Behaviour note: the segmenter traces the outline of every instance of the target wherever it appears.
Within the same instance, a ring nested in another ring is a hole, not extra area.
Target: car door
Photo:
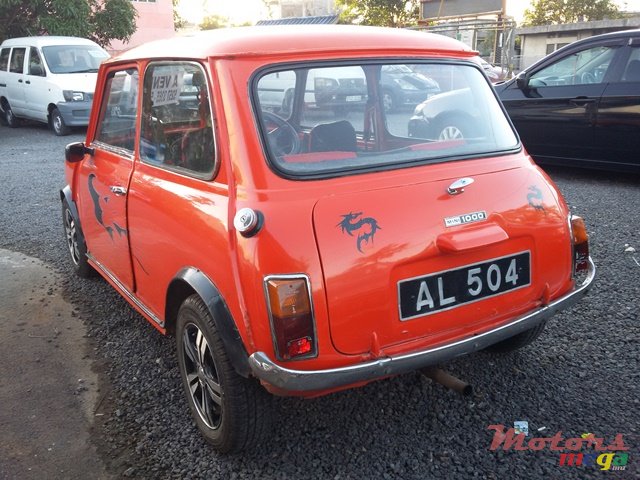
[[[24,79],[25,81],[24,69],[27,47],[14,47],[11,52],[9,63],[9,72],[7,76],[7,92],[8,100],[12,110],[15,115],[24,116],[26,112],[25,104]]]
[[[597,157],[597,147],[594,137],[598,105],[610,76],[610,67],[614,64],[621,45],[621,39],[603,44],[579,46],[550,56],[548,60],[530,72],[526,72],[525,82],[513,81],[499,94],[526,148],[536,160],[565,164],[580,160],[591,160]]]
[[[211,278],[221,282],[225,287],[234,284],[229,277],[231,269],[227,252],[229,238],[225,223],[228,216],[228,185],[220,172],[213,127],[212,100],[207,73],[200,63],[175,60],[150,62],[144,72],[139,150],[136,166],[129,189],[128,210],[130,241],[136,285],[136,296],[156,318],[163,318],[169,285],[178,272],[188,267],[195,267]]]
[[[117,66],[106,72],[106,79],[100,98],[99,116],[95,129],[89,132],[93,152],[89,158],[83,161],[78,179],[80,217],[88,249],[88,255],[94,262],[116,285],[133,292],[134,282],[129,243],[129,231],[127,219],[127,194],[134,163],[134,153],[137,128],[138,94],[138,70],[133,66]]]
[[[625,61],[620,63],[611,82],[607,86],[604,92],[599,106],[595,138],[598,150],[598,166],[603,167],[615,164],[616,168],[640,171],[640,95],[640,35],[630,39],[624,53]]]
[[[37,120],[46,122],[48,115],[47,107],[50,94],[47,84],[47,80],[45,68],[40,54],[37,47],[29,47],[28,60],[26,68],[26,74],[24,79],[26,115]]]

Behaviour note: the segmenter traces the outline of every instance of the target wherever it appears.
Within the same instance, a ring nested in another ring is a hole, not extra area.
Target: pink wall
[[[113,54],[126,50],[152,40],[168,38],[175,36],[173,21],[173,9],[172,0],[158,0],[154,1],[131,1],[138,12],[137,22],[137,29],[127,44],[115,39],[108,50]]]

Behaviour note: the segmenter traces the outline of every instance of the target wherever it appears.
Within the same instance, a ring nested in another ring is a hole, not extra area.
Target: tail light
[[[574,269],[574,273],[585,271],[588,269],[589,250],[588,235],[583,219],[578,216],[572,215],[570,219],[573,249]]]
[[[270,276],[265,278],[265,293],[268,306],[272,332],[277,358],[281,360],[287,360],[316,357],[317,353],[316,335],[312,304],[310,293],[310,283],[308,277],[301,275],[292,275],[290,276]]]

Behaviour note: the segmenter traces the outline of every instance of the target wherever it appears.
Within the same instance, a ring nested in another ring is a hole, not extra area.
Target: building
[[[296,17],[306,17],[313,16],[318,17],[336,14],[335,0],[269,0],[267,3],[273,19]]]
[[[138,13],[136,22],[137,28],[129,41],[125,43],[118,40],[112,41],[108,49],[113,54],[123,51],[149,41],[158,39],[169,38],[176,35],[174,27],[173,16],[173,7],[172,0],[131,0]]]
[[[507,14],[507,0],[421,0],[419,25],[421,29],[449,36],[457,39],[477,50],[484,59],[492,63],[498,64],[505,68],[510,68],[514,50],[514,30],[516,25],[514,19]]]
[[[524,69],[550,53],[572,42],[595,35],[616,31],[640,28],[640,15],[620,19],[595,21],[561,25],[550,25],[518,28],[515,33],[520,37],[521,47],[520,68]]]

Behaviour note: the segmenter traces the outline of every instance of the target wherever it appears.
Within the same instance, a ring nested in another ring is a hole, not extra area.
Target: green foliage
[[[22,36],[47,35],[65,35],[88,38],[104,46],[114,39],[127,41],[136,30],[136,11],[129,0],[0,0],[0,40]]]
[[[525,10],[523,25],[528,26],[575,23],[585,21],[601,20],[605,18],[619,18],[621,14],[620,10],[612,0],[532,0],[530,9]]]
[[[202,22],[199,26],[200,30],[209,30],[227,27],[229,23],[228,18],[218,15],[211,15],[204,17]]]
[[[419,13],[419,0],[336,0],[336,5],[343,10],[340,16],[340,23],[383,26],[400,28],[410,26],[417,24]]]

